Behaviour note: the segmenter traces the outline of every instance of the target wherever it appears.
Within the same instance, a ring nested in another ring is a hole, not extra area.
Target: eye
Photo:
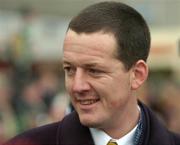
[[[76,71],[74,67],[70,66],[64,66],[63,68],[65,72],[66,75],[71,76],[76,72],[74,71]]]
[[[96,69],[91,68],[87,70],[89,71],[88,72],[93,75],[101,75],[99,74],[103,73],[103,71]]]

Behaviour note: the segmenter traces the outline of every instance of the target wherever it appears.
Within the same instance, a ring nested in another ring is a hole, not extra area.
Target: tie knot
[[[108,145],[119,145],[116,143],[117,142],[111,139],[107,144]]]

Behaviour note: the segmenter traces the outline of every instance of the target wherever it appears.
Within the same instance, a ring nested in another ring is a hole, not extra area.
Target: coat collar
[[[174,145],[174,142],[170,133],[162,123],[163,122],[159,121],[155,114],[147,107],[143,103],[139,102],[138,103],[142,111],[143,115],[143,122],[145,127],[144,127],[142,140],[140,145],[159,145],[157,144],[166,145]]]
[[[74,112],[64,118],[61,124],[58,129],[57,145],[94,145],[94,143],[88,127],[83,126],[80,122],[79,119],[79,118],[76,112]]]

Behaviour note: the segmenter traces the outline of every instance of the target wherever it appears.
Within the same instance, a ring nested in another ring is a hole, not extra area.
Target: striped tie
[[[107,144],[108,145],[118,145],[116,142],[111,139]]]

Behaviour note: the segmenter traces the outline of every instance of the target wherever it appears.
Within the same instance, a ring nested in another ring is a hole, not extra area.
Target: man
[[[63,67],[65,71],[65,81],[67,90],[70,94],[72,103],[76,111],[65,117],[61,122],[55,123],[34,129],[16,137],[9,142],[9,144],[42,145],[104,145],[108,144],[129,145],[180,145],[180,137],[169,131],[162,125],[151,111],[143,104],[137,101],[136,92],[141,85],[146,81],[148,74],[148,67],[146,63],[150,46],[150,35],[148,27],[142,16],[134,9],[124,4],[116,2],[102,2],[92,5],[85,9],[77,16],[73,18],[69,25],[64,42],[64,46]]]

